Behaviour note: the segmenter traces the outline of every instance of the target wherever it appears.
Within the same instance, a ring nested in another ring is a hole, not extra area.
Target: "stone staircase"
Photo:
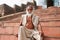
[[[60,8],[54,7],[50,7],[46,9],[41,11],[41,10],[37,12],[37,10],[35,11],[36,15],[38,15],[40,18],[40,22],[42,29],[42,30],[44,34],[44,40],[60,40]],[[39,9],[38,8],[38,10],[39,10]]]
[[[17,13],[9,15],[2,17],[0,17],[0,40],[17,40],[17,36],[16,36],[18,33],[18,29],[20,25],[21,13]]]
[[[44,34],[43,38],[44,36],[44,40],[60,40],[60,8],[54,7],[50,7],[46,9],[38,9],[34,11],[34,14],[40,17],[40,22],[42,29],[42,30]],[[18,29],[20,25],[21,21],[20,22],[21,18],[21,14],[23,13],[20,12],[18,13],[9,15],[2,17],[0,17],[0,40],[18,40],[18,37],[16,36],[18,33]]]

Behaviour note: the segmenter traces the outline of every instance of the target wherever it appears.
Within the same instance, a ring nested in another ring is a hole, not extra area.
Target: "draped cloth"
[[[36,39],[37,40],[41,40],[41,36],[38,31],[37,28],[39,20],[38,16],[33,15],[32,18],[32,22],[34,26],[34,29],[29,29],[25,27],[26,23],[26,20],[27,14],[26,14],[22,16],[22,25],[24,26],[20,26],[18,32],[18,40],[32,40]],[[29,13],[29,15],[30,15],[30,14]]]

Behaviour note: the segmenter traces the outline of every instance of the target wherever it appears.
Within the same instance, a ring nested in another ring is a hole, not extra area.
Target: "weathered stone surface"
[[[41,21],[40,23],[44,34],[44,40],[60,40],[60,14],[59,13],[60,13],[60,9],[55,7],[50,7],[47,9],[46,10],[45,9],[43,10],[43,9],[38,9],[33,13],[40,17],[40,20]],[[21,23],[21,15],[20,14],[16,14],[17,15],[9,16],[9,17],[7,17],[5,19],[4,18],[0,21],[0,38],[1,40],[17,40],[16,34],[18,34],[18,29],[19,29]],[[56,11],[56,9],[59,9]],[[40,11],[41,10],[41,11]],[[44,10],[45,10],[45,11]],[[4,39],[3,39],[4,38]],[[9,38],[9,39],[8,39]]]

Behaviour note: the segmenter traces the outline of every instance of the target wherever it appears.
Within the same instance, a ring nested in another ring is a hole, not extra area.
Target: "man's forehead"
[[[28,9],[33,9],[33,5],[32,7],[31,5],[26,8]]]

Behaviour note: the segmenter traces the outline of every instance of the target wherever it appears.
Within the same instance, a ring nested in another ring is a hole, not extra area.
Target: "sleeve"
[[[25,26],[26,22],[26,15],[22,15],[22,19],[21,17],[22,21],[21,24],[23,25],[21,26]]]
[[[34,15],[32,21],[35,29],[39,28],[37,27],[39,23],[39,17]]]

